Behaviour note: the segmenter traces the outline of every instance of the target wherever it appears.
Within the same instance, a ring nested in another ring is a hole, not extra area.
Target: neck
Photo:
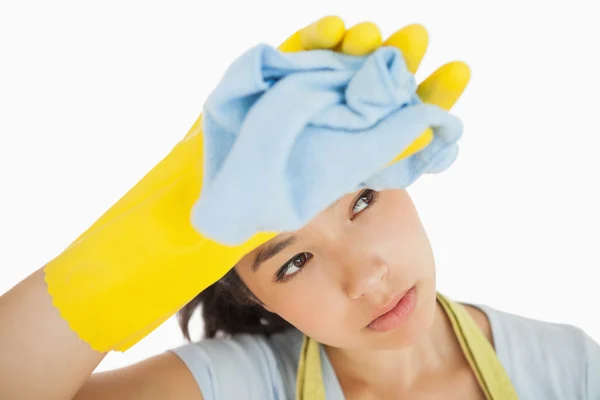
[[[409,391],[416,386],[425,378],[443,374],[457,365],[457,360],[463,360],[462,351],[444,311],[437,301],[436,308],[432,325],[429,330],[420,336],[419,340],[406,348],[394,350],[352,350],[326,347],[327,354],[339,380],[343,388],[392,388],[396,391]]]

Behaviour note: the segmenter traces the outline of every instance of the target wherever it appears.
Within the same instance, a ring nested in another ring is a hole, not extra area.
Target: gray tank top
[[[600,346],[581,329],[570,325],[545,322],[526,318],[497,310],[486,305],[474,305],[486,313],[490,321],[496,352],[500,361],[507,372],[521,400],[600,400]],[[184,345],[171,351],[181,358],[190,370],[198,384],[205,400],[225,400],[238,399],[261,400],[291,400],[295,398],[296,374],[303,334],[294,329],[268,337],[245,334],[226,339],[210,339]],[[344,396],[324,349],[320,355],[327,399],[343,400]]]

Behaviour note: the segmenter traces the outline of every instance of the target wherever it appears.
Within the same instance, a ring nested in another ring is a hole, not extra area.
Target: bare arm
[[[157,400],[172,399],[203,400],[200,390],[190,371],[178,357],[171,353],[164,353],[127,367],[116,370],[93,374],[73,400]]]
[[[103,358],[105,354],[94,351],[72,331],[53,306],[44,281],[44,271],[39,269],[0,297],[0,399],[65,399],[72,398]]]
[[[44,281],[44,274],[41,268],[0,297],[0,399],[22,400],[37,399],[61,399],[94,400],[98,399],[129,400],[149,400],[171,398],[184,398],[192,400],[203,400],[197,385],[186,366],[174,354],[166,353],[122,369],[90,375],[106,355],[93,350],[72,331],[53,306]]]

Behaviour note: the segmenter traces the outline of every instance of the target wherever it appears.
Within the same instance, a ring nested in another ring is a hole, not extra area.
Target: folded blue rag
[[[202,194],[192,209],[192,224],[200,233],[225,244],[234,245],[241,244],[258,232],[277,232],[297,230],[328,206],[344,195],[366,187],[376,190],[407,187],[423,174],[441,172],[452,164],[458,153],[457,141],[462,133],[462,125],[459,119],[437,106],[423,103],[416,94],[417,85],[414,76],[407,70],[401,51],[392,47],[383,47],[365,57],[350,56],[327,50],[286,53],[267,45],[259,45],[246,52],[228,68],[219,84],[206,101],[203,113],[204,157],[204,173]],[[419,137],[427,127],[433,127],[434,141],[423,150],[390,166],[385,166]]]

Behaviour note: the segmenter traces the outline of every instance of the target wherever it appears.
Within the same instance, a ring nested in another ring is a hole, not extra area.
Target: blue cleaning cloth
[[[259,45],[244,53],[228,68],[217,87],[208,97],[203,110],[204,171],[202,192],[192,211],[192,225],[201,233],[224,244],[239,245],[258,232],[277,232],[297,230],[342,196],[367,187],[376,190],[406,188],[424,173],[438,173],[448,168],[458,156],[457,142],[462,133],[462,125],[459,119],[437,106],[423,103],[416,94],[417,85],[414,77],[408,70],[400,51],[392,47],[382,47],[370,55],[361,57],[345,55],[327,49],[286,54],[268,45]],[[419,137],[427,127],[433,127],[434,141],[423,150],[390,166],[385,166]]]

